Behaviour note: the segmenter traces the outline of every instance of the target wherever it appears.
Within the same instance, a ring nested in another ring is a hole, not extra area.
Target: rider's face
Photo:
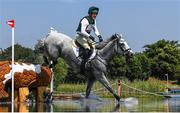
[[[97,13],[92,13],[91,15],[92,19],[96,19]]]

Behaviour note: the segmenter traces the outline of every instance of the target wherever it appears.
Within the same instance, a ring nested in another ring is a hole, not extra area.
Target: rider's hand
[[[101,35],[97,36],[99,37],[99,42],[102,42],[103,40],[102,36]]]
[[[95,38],[94,37],[90,35],[89,38],[94,41],[95,41]]]

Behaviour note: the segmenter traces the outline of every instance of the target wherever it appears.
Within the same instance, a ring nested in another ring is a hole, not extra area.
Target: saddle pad
[[[80,47],[79,47],[76,45],[74,39],[72,42],[72,48],[76,57],[79,57],[80,51]],[[93,59],[96,55],[96,51],[97,53],[96,49],[94,49],[89,59],[89,60]]]
[[[79,55],[79,48],[75,43],[74,39],[72,42],[72,48],[76,57],[80,56]]]

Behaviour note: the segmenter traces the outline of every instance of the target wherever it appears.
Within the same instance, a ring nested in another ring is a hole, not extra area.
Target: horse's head
[[[113,37],[116,42],[116,47],[115,48],[118,54],[122,53],[128,57],[132,57],[134,53],[133,52],[132,50],[127,43],[123,38],[122,34],[120,34],[120,35],[116,33],[116,35],[115,33],[112,37],[112,39]]]

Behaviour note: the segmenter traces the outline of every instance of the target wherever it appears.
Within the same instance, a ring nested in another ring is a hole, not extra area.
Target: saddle
[[[74,53],[77,58],[81,58],[82,61],[83,57],[82,59],[83,55],[83,52],[86,50],[75,40],[72,41],[72,46]],[[96,55],[96,50],[91,50],[91,56],[90,54],[89,60],[93,59]]]

